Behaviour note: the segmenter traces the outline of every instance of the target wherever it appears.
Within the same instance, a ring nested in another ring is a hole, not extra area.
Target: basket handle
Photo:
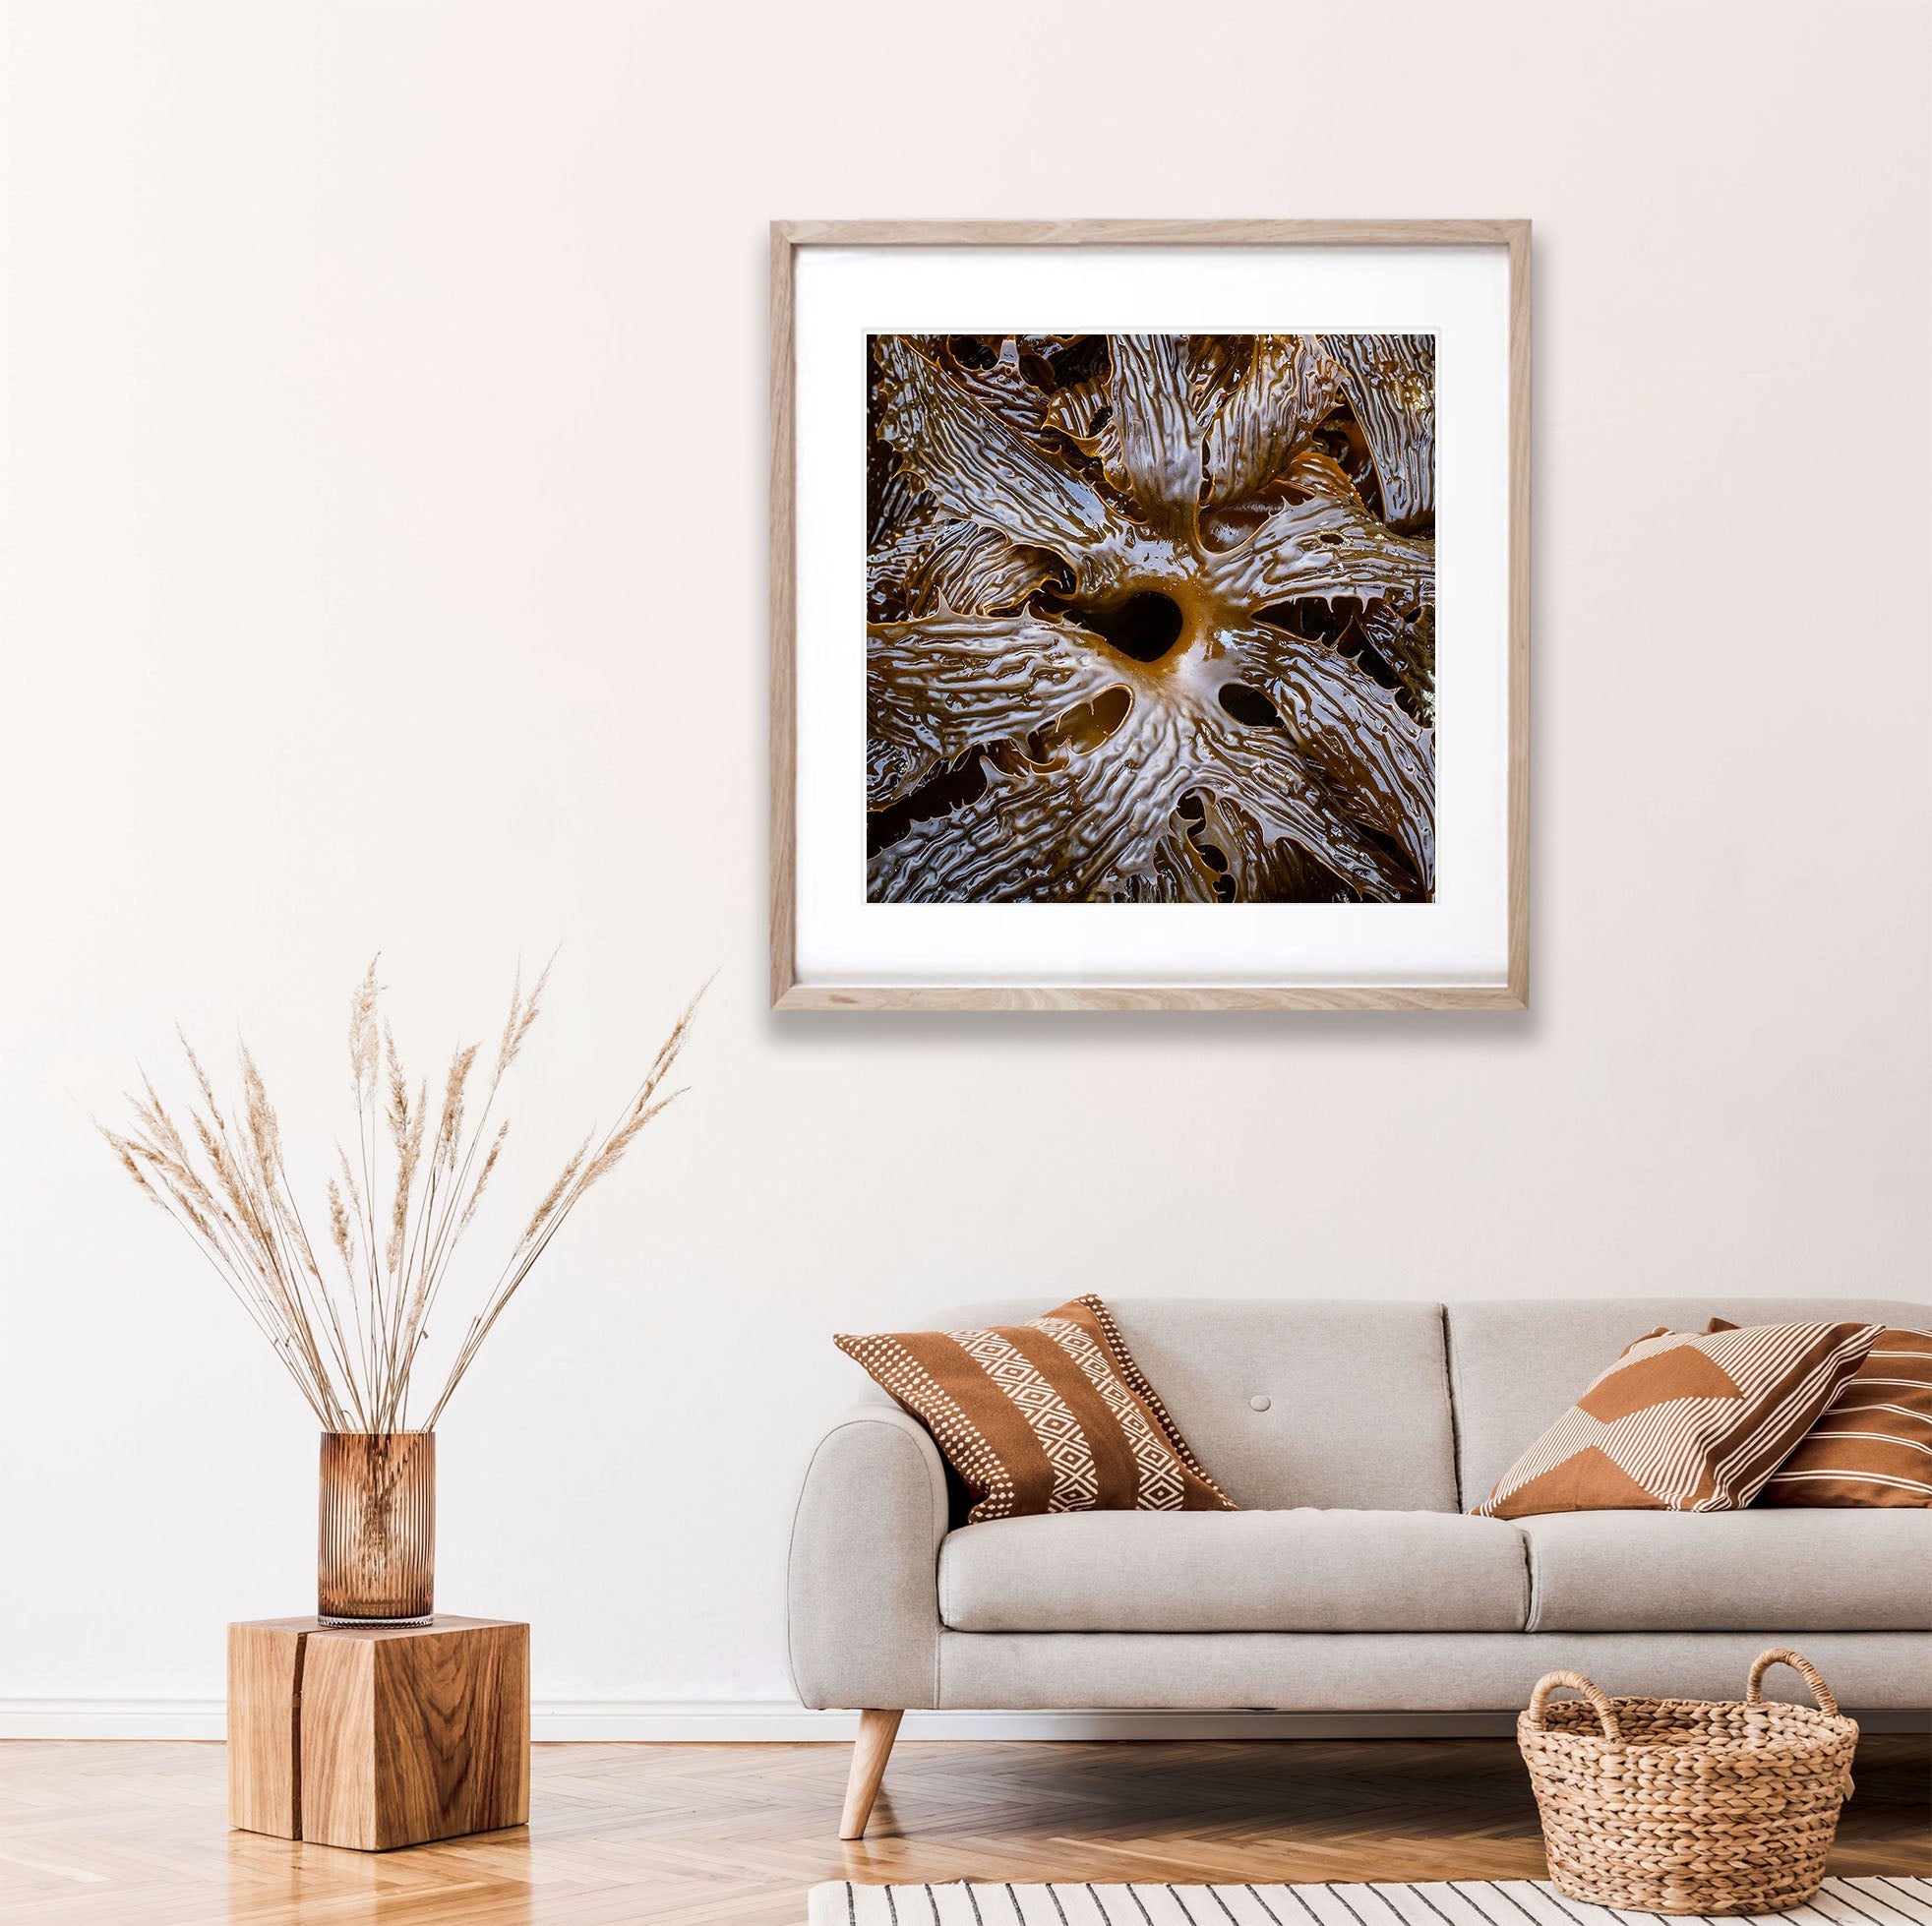
[[[1751,1666],[1747,1686],[1746,1703],[1761,1704],[1763,1677],[1772,1666],[1781,1662],[1794,1669],[1813,1693],[1820,1709],[1829,1716],[1841,1715],[1838,1702],[1819,1672],[1801,1654],[1789,1649],[1774,1648],[1763,1652]]]
[[[1559,1688],[1568,1688],[1584,1695],[1596,1712],[1602,1725],[1604,1736],[1610,1744],[1621,1746],[1622,1737],[1616,1714],[1608,1697],[1589,1679],[1574,1671],[1560,1670],[1545,1674],[1535,1687],[1527,1715],[1533,1728],[1542,1730],[1545,1706],[1552,1691]]]

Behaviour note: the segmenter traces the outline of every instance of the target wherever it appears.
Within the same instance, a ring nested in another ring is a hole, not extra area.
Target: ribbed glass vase
[[[327,1624],[418,1624],[433,1614],[435,1496],[435,1440],[433,1432],[323,1433],[321,1447],[318,1616]]]

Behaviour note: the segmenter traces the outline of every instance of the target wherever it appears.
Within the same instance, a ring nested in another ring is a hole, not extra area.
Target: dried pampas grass
[[[321,1257],[293,1198],[276,1113],[246,1045],[237,1053],[242,1101],[230,1118],[193,1047],[177,1032],[198,1094],[178,1121],[144,1071],[126,1132],[95,1124],[130,1177],[203,1251],[271,1344],[326,1430],[372,1432],[433,1428],[495,1322],[585,1192],[618,1165],[642,1129],[684,1091],[663,1087],[691,1031],[698,996],[683,1012],[628,1105],[606,1131],[587,1135],[533,1212],[459,1344],[446,1379],[419,1423],[409,1414],[413,1371],[456,1247],[496,1171],[511,1125],[493,1117],[502,1086],[538,1017],[549,967],[526,993],[518,975],[488,1077],[478,1076],[479,1044],[458,1046],[433,1103],[427,1080],[411,1081],[382,1009],[374,960],[351,997],[347,1046],[355,1110],[355,1142],[337,1146],[337,1174],[327,1183],[327,1233]]]

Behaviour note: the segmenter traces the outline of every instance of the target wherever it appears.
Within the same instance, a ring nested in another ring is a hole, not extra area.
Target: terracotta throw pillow
[[[1886,1506],[1932,1506],[1932,1333],[1905,1328],[1883,1329],[1862,1363],[1766,1485],[1759,1500],[1761,1505],[1814,1507]]]
[[[960,1331],[836,1337],[834,1342],[929,1430],[974,1499],[968,1522],[1050,1513],[1100,1510],[1196,1511],[1237,1509],[1208,1476],[1129,1353],[1102,1299],[1087,1294],[1023,1325]]]
[[[1555,1512],[1619,1509],[1721,1511],[1747,1506],[1872,1349],[1880,1327],[1841,1323],[1770,1325],[1693,1335],[1660,1331],[1632,1345],[1499,1481],[1477,1515],[1509,1518]]]

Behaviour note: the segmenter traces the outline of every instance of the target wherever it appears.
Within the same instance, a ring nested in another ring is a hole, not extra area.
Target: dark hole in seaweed
[[[983,751],[976,746],[954,763],[939,766],[922,785],[886,808],[868,813],[868,857],[902,839],[916,822],[946,814],[984,795],[988,785],[982,762]]]
[[[1234,682],[1222,686],[1218,692],[1218,700],[1225,711],[1238,721],[1254,727],[1286,728],[1284,721],[1274,702],[1262,692],[1246,684]]]
[[[1158,591],[1139,591],[1109,607],[1075,607],[1073,614],[1082,627],[1102,635],[1114,648],[1142,663],[1152,663],[1167,655],[1178,638],[1184,622],[1179,606],[1170,597]]]
[[[1035,762],[1047,762],[1065,745],[1088,753],[1117,732],[1132,708],[1132,695],[1125,687],[1117,686],[1102,692],[1088,703],[1077,705],[1039,730],[1032,731],[1027,740],[1028,752]]]
[[[1356,645],[1345,645],[1344,652],[1351,655],[1360,668],[1383,688],[1401,692],[1399,679],[1390,665],[1365,637],[1360,636],[1358,631]]]
[[[1064,388],[1107,375],[1111,370],[1111,359],[1106,335],[1089,335],[1064,345],[1052,356],[1051,366],[1056,386]]]
[[[1408,853],[1393,836],[1358,820],[1355,824],[1357,831],[1364,840],[1377,846],[1401,871],[1399,901],[1420,901],[1427,900]]]
[[[1336,645],[1356,616],[1360,604],[1353,597],[1337,597],[1332,601],[1311,597],[1267,606],[1257,612],[1256,619],[1307,640]]]

